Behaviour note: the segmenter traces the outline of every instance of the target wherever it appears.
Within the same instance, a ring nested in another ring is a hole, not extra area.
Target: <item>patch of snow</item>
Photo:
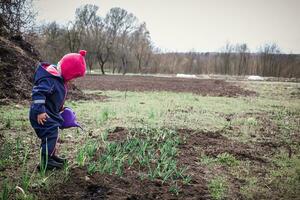
[[[211,77],[209,75],[205,74],[200,74],[202,75],[198,75],[197,77],[203,79],[210,79]]]
[[[248,76],[247,80],[256,81],[262,81],[265,79],[263,77],[254,75],[250,75],[252,76]]]
[[[176,74],[176,77],[183,78],[197,78],[197,76],[196,75],[184,74]]]

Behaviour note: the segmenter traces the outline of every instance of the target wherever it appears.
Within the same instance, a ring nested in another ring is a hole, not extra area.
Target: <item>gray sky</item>
[[[300,53],[300,0],[34,0],[34,5],[39,12],[37,19],[38,21],[49,22],[54,20],[62,24],[74,19],[75,9],[81,5],[88,4],[94,4],[99,6],[99,15],[104,16],[111,7],[121,7],[134,14],[141,22],[145,21],[151,36],[152,40],[156,46],[161,48],[165,51],[188,51],[192,50],[204,52],[205,51],[217,51],[228,42],[233,43],[247,43],[252,51],[256,51],[259,46],[267,42],[276,42],[285,53]]]

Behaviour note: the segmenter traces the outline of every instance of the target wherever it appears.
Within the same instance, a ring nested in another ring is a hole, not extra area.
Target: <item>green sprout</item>
[[[42,148],[40,148],[40,159],[39,157],[40,162],[39,169],[40,167],[39,171],[41,176],[44,177],[46,173],[47,169],[48,161],[48,152],[47,137],[46,140],[46,155],[44,155],[45,157],[43,158],[42,152]]]
[[[89,163],[89,165],[87,167],[87,171],[89,175],[90,173],[90,175],[95,173],[97,169],[97,164],[94,162],[93,162]]]
[[[226,182],[225,178],[221,177],[217,177],[211,180],[210,181],[208,185],[209,190],[213,199],[216,200],[220,200],[225,198],[228,187],[226,183]]]
[[[6,180],[8,179],[4,180],[2,187],[2,190],[0,194],[1,194],[0,196],[2,200],[8,200],[10,199],[10,195],[12,191],[13,190],[9,184],[10,183]]]
[[[81,149],[80,149],[75,159],[76,159],[76,161],[79,167],[83,167],[85,165],[86,157],[85,149],[83,148]]]

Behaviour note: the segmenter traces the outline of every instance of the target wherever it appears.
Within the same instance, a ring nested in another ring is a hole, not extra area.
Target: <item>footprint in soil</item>
[[[84,199],[89,200],[93,200],[106,199],[106,196],[109,189],[106,187],[95,185],[89,185],[86,190],[86,195],[85,193]]]

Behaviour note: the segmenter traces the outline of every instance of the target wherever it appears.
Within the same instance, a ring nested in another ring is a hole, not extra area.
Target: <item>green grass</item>
[[[28,119],[28,112],[29,112],[27,107],[20,105],[16,106],[5,106],[1,107],[0,112],[0,128],[2,127],[6,129],[11,129],[21,131],[27,130],[30,125],[30,123]]]
[[[239,161],[232,155],[226,152],[221,154],[220,154],[215,158],[208,156],[205,155],[200,158],[200,162],[205,165],[211,166],[212,165],[218,164],[231,167],[239,164]]]
[[[21,180],[21,184],[20,184],[23,189],[23,190],[27,192],[29,188],[31,179],[31,175],[27,166],[28,158],[29,154],[29,150],[30,149],[26,148],[24,155],[22,166],[22,173]]]
[[[13,162],[11,158],[12,158],[13,148],[13,143],[9,142],[5,142],[0,148],[1,152],[0,157],[0,170],[3,169],[4,169],[8,166]]]
[[[228,124],[224,115],[242,115],[246,113],[265,113],[274,110],[274,106],[282,106],[282,102],[275,99],[259,98],[240,97],[236,98],[220,97],[204,97],[188,93],[183,93],[179,94],[168,92],[127,92],[126,100],[124,97],[124,92],[112,91],[106,91],[104,94],[111,97],[109,102],[95,102],[92,105],[89,101],[75,102],[71,103],[73,107],[84,126],[101,128],[103,130],[110,127],[120,126],[125,127],[140,127],[146,124],[157,127],[180,128],[186,128],[198,130],[219,130]],[[254,117],[249,117],[242,122],[236,123],[255,128],[256,124],[258,123]],[[101,123],[110,121],[108,123]]]
[[[212,199],[217,200],[221,200],[226,198],[226,195],[228,188],[227,182],[225,178],[223,177],[218,176],[210,180],[210,183],[209,181],[208,186]]]
[[[13,189],[12,188],[10,184],[7,179],[5,180],[4,180],[2,184],[2,188],[0,194],[1,200],[9,200],[11,194]]]
[[[246,182],[245,185],[240,188],[240,191],[243,196],[247,199],[255,199],[254,195],[259,192],[262,188],[259,186],[258,179],[256,177],[252,177],[247,179],[246,178]]]
[[[226,152],[225,153],[219,154],[217,157],[217,162],[218,162],[225,165],[230,166],[234,166],[239,164],[239,161],[232,155]]]
[[[269,184],[272,185],[277,186],[280,191],[282,187],[286,187],[287,191],[282,191],[285,192],[287,196],[292,195],[299,196],[300,194],[300,157],[296,156],[294,156],[290,158],[284,153],[283,153],[276,155],[273,161],[276,167],[270,171],[269,178]]]
[[[207,165],[210,166],[215,164],[216,163],[216,159],[212,157],[204,155],[202,156],[201,156],[199,160],[201,164],[202,163],[203,165]]]

